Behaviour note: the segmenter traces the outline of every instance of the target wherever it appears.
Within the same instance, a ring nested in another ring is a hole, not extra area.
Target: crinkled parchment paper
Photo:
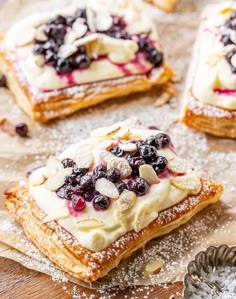
[[[145,94],[133,95],[127,98],[108,101],[100,105],[77,113],[65,119],[55,121],[45,125],[34,123],[20,110],[13,100],[9,91],[5,89],[0,89],[0,117],[6,117],[15,123],[26,122],[30,129],[30,138],[9,137],[6,133],[0,132],[0,189],[3,199],[3,191],[10,185],[19,180],[24,178],[26,172],[32,168],[43,163],[51,153],[63,151],[68,145],[88,136],[91,130],[100,126],[108,125],[135,115],[147,125],[155,125],[166,131],[171,135],[180,155],[193,161],[197,166],[206,170],[211,177],[225,184],[225,193],[221,202],[207,208],[196,216],[187,224],[168,235],[152,241],[126,261],[122,263],[103,279],[90,285],[74,279],[58,270],[46,258],[41,255],[33,244],[28,241],[19,225],[1,210],[0,215],[0,256],[14,259],[27,267],[48,274],[61,280],[71,280],[81,285],[93,288],[102,287],[106,288],[114,285],[155,284],[163,282],[171,282],[183,279],[187,263],[192,259],[197,252],[206,248],[210,245],[218,245],[224,243],[231,245],[236,245],[236,190],[235,186],[236,168],[236,141],[211,137],[201,133],[192,131],[178,122],[180,101],[184,85],[184,81],[199,20],[200,12],[204,4],[215,2],[200,0],[187,0],[181,2],[174,14],[167,15],[147,5],[147,13],[155,17],[169,60],[176,72],[176,86],[179,96],[161,107],[154,106],[158,93],[154,90]],[[14,22],[32,13],[70,4],[74,1],[54,1],[8,0],[0,7],[0,30],[4,31]],[[148,277],[143,277],[140,271],[146,262],[153,259],[160,259],[164,262],[164,266],[159,274]],[[3,210],[2,200],[0,208]]]

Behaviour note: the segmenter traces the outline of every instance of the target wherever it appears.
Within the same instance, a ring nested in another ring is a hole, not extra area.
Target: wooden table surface
[[[46,298],[49,299],[69,299],[73,297],[72,295],[73,285],[69,284],[64,285],[60,283],[53,282],[51,278],[41,273],[27,269],[14,261],[3,258],[0,258],[0,299],[42,299]],[[182,298],[182,292],[183,286],[181,282],[169,286],[168,288],[153,287],[149,292],[142,287],[134,288],[136,289],[131,288],[118,292],[114,292],[109,295],[107,293],[102,295],[94,291],[77,286],[76,299],[88,299],[91,294],[97,295],[92,298],[104,298],[102,299],[109,298],[118,299],[122,298],[159,299],[178,299]]]

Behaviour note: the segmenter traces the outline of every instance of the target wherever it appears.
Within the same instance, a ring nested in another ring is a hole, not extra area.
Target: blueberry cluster
[[[67,58],[63,58],[58,56],[58,51],[61,45],[63,45],[65,36],[69,28],[71,28],[73,24],[77,18],[84,18],[86,23],[86,9],[80,9],[76,11],[75,16],[70,16],[66,17],[59,15],[52,19],[46,23],[46,27],[44,32],[47,37],[47,41],[40,41],[36,40],[34,46],[34,52],[37,54],[42,54],[44,57],[45,63],[54,67],[55,67],[58,73],[63,74],[69,73],[76,69],[83,69],[88,67],[91,63],[91,59],[87,56],[85,47],[82,46],[78,48],[77,52]]]
[[[111,152],[115,155],[119,157],[124,157],[128,161],[130,166],[132,169],[132,178],[128,181],[127,186],[129,190],[133,191],[140,196],[145,194],[149,187],[148,183],[144,179],[139,177],[139,167],[142,165],[147,164],[151,165],[157,174],[157,175],[163,172],[167,168],[168,161],[165,157],[159,156],[157,150],[163,148],[168,147],[170,143],[170,139],[168,135],[163,133],[158,133],[157,135],[153,135],[149,137],[145,140],[141,140],[135,141],[137,148],[134,152],[127,153],[118,147],[120,146],[116,146],[111,149]]]
[[[71,159],[67,158],[62,161],[62,163],[65,168],[72,167],[73,171],[71,175],[67,177],[63,186],[56,191],[57,196],[72,201],[72,206],[76,211],[80,211],[84,209],[86,205],[86,201],[88,202],[92,202],[93,206],[96,210],[104,210],[108,208],[110,204],[110,200],[109,198],[98,193],[95,189],[95,183],[97,179],[102,178],[106,178],[114,183],[117,187],[120,193],[127,188],[126,184],[120,179],[120,172],[117,168],[112,168],[108,170],[104,165],[100,165],[96,166],[91,174],[88,173],[90,169],[84,168],[78,168],[75,162]]]
[[[150,44],[146,38],[143,38],[141,37],[138,42],[139,50],[142,52],[144,52],[148,60],[156,67],[162,66],[164,58],[163,53],[159,51],[154,47]]]

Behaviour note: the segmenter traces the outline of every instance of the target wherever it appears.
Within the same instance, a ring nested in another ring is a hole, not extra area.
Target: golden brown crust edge
[[[74,112],[97,104],[112,98],[126,96],[132,93],[146,91],[155,86],[164,86],[173,76],[173,70],[167,65],[163,66],[160,76],[155,73],[159,69],[154,69],[150,75],[135,75],[119,79],[115,79],[92,83],[70,88],[68,88],[57,90],[53,93],[36,91],[35,93],[37,97],[34,95],[27,84],[22,82],[18,77],[17,73],[11,61],[7,58],[7,54],[3,52],[0,52],[0,71],[6,75],[8,86],[15,98],[19,106],[35,121],[42,122],[46,122],[52,119],[65,116],[74,113]],[[73,88],[74,90],[73,95],[71,92]]]
[[[42,219],[44,214],[37,206],[33,198],[30,197],[27,185],[16,185],[6,191],[5,194],[6,199],[5,206],[7,210],[23,227],[26,234],[48,258],[62,269],[75,277],[85,281],[94,281],[106,275],[111,269],[116,267],[120,261],[128,257],[135,251],[143,246],[152,239],[166,234],[188,221],[197,213],[210,204],[215,203],[220,197],[223,192],[223,185],[202,177],[203,186],[200,194],[188,197],[179,203],[172,207],[160,212],[157,218],[145,228],[137,233],[133,231],[127,233],[114,242],[107,248],[99,252],[93,252],[85,248],[78,243],[73,236],[66,231],[55,221],[43,224]]]

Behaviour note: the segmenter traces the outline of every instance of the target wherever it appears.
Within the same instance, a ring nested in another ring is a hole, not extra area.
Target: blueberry
[[[67,186],[67,184],[73,187],[76,187],[78,184],[77,178],[75,174],[73,174],[71,175],[67,177],[66,178],[65,183]]]
[[[221,39],[221,40],[225,47],[226,46],[234,43],[232,42],[229,35],[223,35]]]
[[[151,164],[153,165],[152,166],[156,173],[159,174],[165,170],[168,164],[168,160],[165,157],[159,156],[155,162]]]
[[[16,125],[15,130],[17,134],[21,137],[27,137],[28,135],[28,128],[27,124],[23,123],[20,123]]]
[[[95,179],[96,180],[100,178],[106,177],[106,171],[107,171],[106,167],[102,165],[98,165],[98,166],[94,168],[93,173],[93,175]]]
[[[61,24],[57,25],[52,24],[52,25],[47,26],[45,30],[45,33],[48,37],[53,39],[56,40],[56,39],[63,40],[65,35],[67,31],[66,27],[65,26]]]
[[[74,60],[70,57],[66,59],[62,58],[60,58],[58,59],[56,68],[58,72],[59,73],[64,74],[72,72],[75,68]]]
[[[112,148],[110,152],[117,156],[118,157],[120,157],[124,155],[124,151],[117,146],[116,146]]]
[[[58,45],[56,44],[54,40],[50,39],[52,40],[49,40],[45,43],[43,44],[44,52],[48,51],[46,50],[50,50],[54,53],[57,53],[58,49]]]
[[[145,179],[141,178],[142,177],[137,177],[137,178],[129,180],[128,183],[128,188],[131,192],[132,191],[141,196],[145,194],[147,191],[149,187],[149,186]]]
[[[77,177],[80,177],[86,174],[89,170],[88,168],[78,168],[75,164],[73,167],[73,173],[76,174]]]
[[[72,206],[75,211],[81,211],[85,209],[86,205],[86,203],[83,197],[81,196],[73,196],[72,199]]]
[[[94,193],[88,192],[87,192],[83,194],[83,196],[85,200],[85,201],[90,202],[94,199],[95,195],[98,195],[100,193],[96,192],[92,192]]]
[[[46,63],[55,67],[57,63],[57,55],[53,52],[51,50],[47,50],[45,54],[45,63]]]
[[[95,194],[93,201],[93,207],[97,210],[105,210],[109,207],[110,203],[110,199],[107,197],[100,194],[96,195]]]
[[[232,61],[233,56],[234,56],[236,55],[236,51],[234,48],[233,50],[228,53],[227,52],[226,58],[231,67],[232,72],[235,73],[236,73],[236,67],[233,66]]]
[[[58,25],[60,24],[65,25],[66,23],[66,18],[61,15],[57,15],[56,17],[48,21],[46,24],[49,25],[53,24]]]
[[[120,180],[121,181],[117,181],[115,184],[120,194],[126,189],[128,189],[127,185],[122,181]]]
[[[156,67],[158,67],[162,65],[163,61],[163,53],[158,51],[156,48],[152,48],[152,49],[148,51],[148,60]]]
[[[117,27],[121,29],[125,29],[125,28],[127,25],[123,17],[120,17],[117,16],[113,17],[113,26]]]
[[[150,48],[150,44],[148,42],[146,38],[140,38],[138,42],[139,50],[142,51],[146,51]]]
[[[138,175],[139,171],[139,168],[140,166],[145,164],[145,162],[143,158],[141,157],[132,157],[128,159],[128,161],[133,171],[133,175]]]
[[[87,17],[86,9],[78,9],[75,13],[75,17],[78,18],[82,18],[86,19]]]
[[[0,75],[0,87],[6,87],[7,81],[6,82],[6,77],[4,75]]]
[[[86,55],[83,54],[78,56],[75,59],[75,63],[78,68],[83,69],[88,68],[91,63],[91,59]]]
[[[141,146],[146,144],[147,143],[143,140],[137,140],[136,143],[137,148],[139,149]]]
[[[168,147],[171,141],[169,136],[167,134],[163,133],[160,133],[156,135],[156,139],[157,139],[159,143],[161,148],[163,148]]]
[[[44,54],[45,50],[44,48],[44,44],[42,43],[35,43],[33,49],[34,53],[39,54]]]
[[[107,179],[113,182],[115,182],[119,180],[121,175],[119,170],[116,168],[110,168],[107,172]]]
[[[62,165],[63,163],[64,168],[74,167],[76,164],[73,160],[69,158],[66,158],[62,160]]]
[[[64,199],[71,200],[72,198],[72,194],[70,188],[69,188],[65,185],[64,185],[56,191],[57,196]]]
[[[139,150],[140,154],[143,158],[145,161],[145,162],[149,163],[156,160],[158,156],[156,148],[153,146],[148,145],[144,145],[142,146],[141,146]]]
[[[149,136],[146,140],[146,143],[149,145],[151,145],[155,147],[156,149],[160,149],[160,145],[158,137],[157,139],[156,136],[152,135],[153,136]]]
[[[94,190],[95,186],[95,184],[93,176],[91,175],[85,174],[87,175],[82,176],[79,181],[79,185],[82,192],[89,192],[87,191],[92,192]]]

